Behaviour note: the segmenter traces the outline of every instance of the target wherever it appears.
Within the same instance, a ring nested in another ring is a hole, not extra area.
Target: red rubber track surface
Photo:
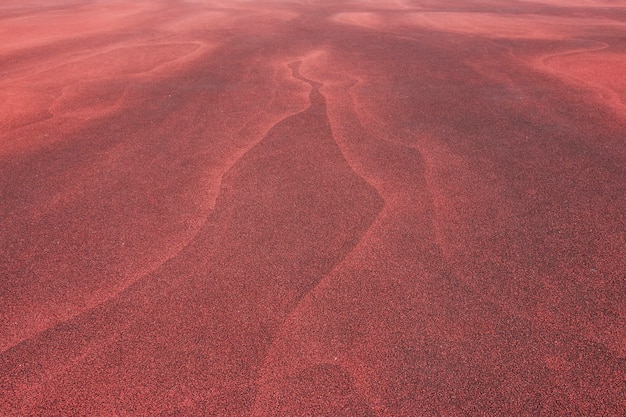
[[[240,0],[28,1],[4,0],[0,8],[0,416],[625,416],[626,408],[626,6],[621,0],[452,0],[252,1]]]

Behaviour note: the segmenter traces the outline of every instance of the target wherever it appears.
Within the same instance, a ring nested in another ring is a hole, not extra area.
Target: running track
[[[0,416],[625,416],[626,409],[626,6],[621,0],[372,0],[368,1],[116,0],[3,0],[0,11]]]

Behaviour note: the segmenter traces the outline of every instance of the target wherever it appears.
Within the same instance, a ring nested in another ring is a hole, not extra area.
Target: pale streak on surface
[[[279,121],[302,110],[303,106],[298,104],[298,99],[292,96],[288,99],[277,100],[277,96],[284,87],[288,70],[279,61],[275,65],[275,94],[263,111],[243,122],[243,126],[223,135],[233,135],[238,137],[239,142],[247,143],[244,148],[235,149],[232,157],[222,158],[213,175],[220,179],[214,186],[208,186],[207,207],[204,220],[196,223],[194,228],[184,241],[179,242],[171,248],[169,255],[148,264],[142,263],[134,273],[129,274],[125,277],[123,286],[112,288],[94,293],[83,309],[68,316],[59,312],[51,316],[49,312],[38,316],[47,318],[29,327],[30,332],[26,334],[20,334],[16,340],[4,340],[3,351],[59,323],[66,321],[99,305],[114,297],[133,283],[157,269],[164,263],[173,258],[185,248],[205,222],[208,215],[213,208],[223,173],[233,166],[240,157],[255,144]],[[64,204],[71,204],[69,196],[76,192],[82,185],[77,183],[75,188],[64,190],[68,197],[58,196],[57,200]],[[21,325],[25,323],[21,313],[17,310],[14,314],[15,318],[22,317],[19,321]],[[148,70],[152,71],[170,63],[166,62]],[[15,151],[15,147],[8,147],[4,146],[3,150]],[[42,213],[33,213],[30,218],[39,217]],[[286,112],[282,109],[285,103],[289,103]],[[12,316],[6,319],[12,323]],[[259,130],[256,126],[265,126]],[[57,204],[53,204],[56,208],[60,209]],[[51,205],[44,205],[49,209]]]
[[[123,285],[101,291],[91,295],[91,300],[81,309],[77,311],[74,306],[72,315],[63,315],[60,311],[50,316],[50,310],[41,316],[47,316],[48,320],[39,321],[38,326],[32,323],[28,327],[31,332],[20,334],[16,340],[4,340],[0,348],[1,353],[23,342],[32,338],[50,328],[87,312],[111,300],[135,283],[156,271],[179,254],[190,244],[206,222],[215,205],[215,201],[220,190],[223,176],[244,155],[264,138],[268,131],[283,120],[304,110],[305,92],[300,92],[301,99],[291,96],[289,102],[289,110],[285,112],[279,109],[283,106],[277,103],[277,97],[291,75],[286,65],[281,62],[275,62],[274,76],[275,93],[263,111],[245,121],[243,127],[229,134],[237,137],[245,145],[234,150],[231,156],[223,158],[219,166],[214,169],[213,175],[219,180],[214,184],[207,184],[207,205],[203,219],[196,219],[195,224],[186,237],[174,246],[168,249],[168,253],[157,260],[142,266],[132,273],[128,274],[123,281]],[[13,315],[6,318],[11,323],[16,318],[24,316],[17,310]],[[66,194],[71,195],[82,185],[78,184],[73,190],[66,190]],[[60,198],[67,204],[72,203],[68,198]],[[19,321],[24,323],[23,319]]]
[[[305,314],[317,308],[316,301],[334,293],[338,287],[345,288],[348,293],[359,283],[347,282],[350,271],[359,270],[356,265],[365,264],[376,272],[381,272],[380,257],[386,247],[386,233],[397,228],[399,221],[416,216],[428,219],[430,215],[430,198],[427,190],[421,189],[419,182],[411,185],[411,180],[398,173],[395,164],[386,165],[378,158],[382,155],[397,155],[407,173],[413,168],[411,159],[402,160],[407,151],[415,153],[411,157],[420,157],[416,150],[382,138],[375,138],[367,134],[356,112],[354,99],[351,94],[352,88],[362,82],[356,75],[344,71],[340,73],[329,70],[334,66],[328,63],[329,52],[317,49],[302,57],[301,73],[307,78],[321,84],[320,88],[326,98],[329,118],[335,140],[345,159],[355,172],[377,190],[385,203],[375,220],[344,259],[338,264],[312,288],[289,313],[266,356],[257,384],[260,388],[259,399],[251,416],[260,417],[267,412],[260,404],[272,397],[272,393],[262,390],[266,386],[276,383],[283,368],[295,370],[322,364],[339,366],[354,378],[355,388],[361,397],[367,399],[367,404],[380,415],[391,415],[385,404],[389,398],[377,380],[377,371],[357,356],[314,343],[301,350],[302,354],[289,360],[297,361],[297,365],[289,363],[282,351],[286,345],[291,345],[291,335],[301,333],[300,325],[308,321]],[[402,266],[393,264],[386,267],[386,274],[373,275],[374,280],[363,284],[381,290],[389,285],[406,285],[402,278]],[[414,270],[429,276],[428,268],[418,263],[413,265]],[[420,275],[416,274],[415,279],[420,280]],[[425,230],[423,234],[428,235],[429,231]]]
[[[348,12],[338,13],[332,16],[331,20],[341,23],[350,24],[393,33],[395,29],[412,28],[484,37],[494,39],[546,39],[561,40],[568,39],[576,30],[576,26],[582,22],[586,25],[590,25],[612,29],[625,27],[619,20],[603,19],[579,19],[571,17],[556,17],[531,14],[516,15],[512,14],[500,14],[476,12],[451,12],[425,11],[423,12],[406,12],[394,14],[385,14],[373,12]]]
[[[5,53],[17,49],[31,48],[81,36],[86,36],[117,30],[134,23],[137,16],[153,11],[159,10],[158,6],[151,2],[142,1],[142,2],[125,3],[125,8],[115,7],[96,9],[99,13],[94,13],[93,9],[87,8],[82,12],[59,10],[53,10],[41,12],[35,15],[23,17],[10,17],[6,19],[0,19],[0,38],[4,39],[0,47],[0,51]]]
[[[613,109],[617,116],[626,119],[626,83],[622,80],[626,79],[626,58],[624,54],[608,53],[599,53],[612,47],[607,43],[594,41],[596,46],[571,50],[560,53],[551,54],[539,57],[532,62],[533,67],[549,74],[554,75],[574,86],[593,91],[596,95],[599,102]],[[585,64],[591,63],[592,67],[585,70]],[[609,57],[609,63],[601,61]],[[612,73],[606,69],[614,69]],[[593,64],[598,64],[594,69]],[[573,64],[568,67],[568,63]],[[581,64],[576,65],[577,61]]]

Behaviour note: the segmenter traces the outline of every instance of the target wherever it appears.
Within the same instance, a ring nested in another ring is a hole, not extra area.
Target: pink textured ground
[[[236,0],[28,1],[7,0],[0,5],[0,413],[11,416],[596,416],[624,416],[626,409],[626,7],[619,1],[402,0],[277,2]]]

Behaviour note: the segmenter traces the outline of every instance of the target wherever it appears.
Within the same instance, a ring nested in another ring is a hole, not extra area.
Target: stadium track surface
[[[0,416],[626,416],[626,6],[619,1],[518,0],[225,1],[5,1],[0,9]]]

